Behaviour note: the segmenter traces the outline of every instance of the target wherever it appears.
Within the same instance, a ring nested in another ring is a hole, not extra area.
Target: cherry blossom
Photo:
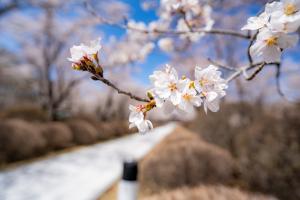
[[[276,22],[277,25],[282,27],[283,30],[288,33],[294,32],[299,28],[300,22],[300,1],[298,0],[283,0],[279,2],[274,2],[266,4],[266,12],[270,14],[271,18],[271,21]]]
[[[207,108],[213,112],[215,112],[219,110],[219,99],[225,96],[226,94],[225,89],[229,88],[228,87],[226,81],[222,78],[221,77],[221,73],[216,66],[212,65],[210,65],[206,68],[202,68],[198,67],[195,68],[195,87],[198,92],[199,92],[203,99],[204,106],[205,112],[207,112]]]
[[[288,35],[284,33],[272,32],[271,30],[267,29],[262,29],[257,36],[257,39],[255,43],[251,46],[250,50],[251,56],[260,58],[267,63],[278,62],[280,61],[282,50],[292,47],[298,42],[298,36],[296,35]]]
[[[145,116],[146,108],[144,105],[132,106],[134,105],[129,105],[129,110],[131,111],[129,117],[129,124],[130,122],[129,128],[137,127],[140,133],[145,133],[152,129],[153,127],[153,126],[150,120],[145,120]]]
[[[181,96],[181,92],[180,90],[185,87],[183,86],[186,84],[186,80],[180,79],[178,77],[177,71],[172,67],[168,65],[167,65],[164,71],[156,71],[149,77],[153,84],[155,86],[153,90],[156,95],[160,98],[164,100],[168,100],[172,102],[175,106],[179,104]]]
[[[158,41],[158,45],[160,48],[161,49],[166,52],[170,52],[174,50],[174,46],[172,38],[166,37],[167,38],[163,38]]]
[[[99,65],[98,54],[98,53],[102,47],[100,43],[100,37],[98,40],[94,40],[89,43],[89,45],[82,44],[78,45],[75,45],[70,49],[71,57],[67,59],[72,63],[73,68],[77,70],[87,70],[94,71],[97,73],[102,73],[102,70]]]
[[[184,87],[181,93],[181,97],[180,102],[178,105],[178,108],[185,112],[190,113],[194,110],[194,106],[198,107],[201,106],[202,100],[200,96],[200,95],[197,94],[197,92],[194,87],[194,81],[187,80],[186,83],[187,83]]]
[[[256,30],[260,29],[264,27],[268,24],[270,17],[270,15],[268,13],[264,12],[263,13],[256,17],[257,16],[251,17],[247,20],[247,24],[241,28],[243,29],[241,30]]]

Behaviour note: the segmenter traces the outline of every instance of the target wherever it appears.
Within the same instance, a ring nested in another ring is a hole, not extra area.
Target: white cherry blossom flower
[[[165,10],[169,12],[173,12],[177,10],[182,10],[186,12],[187,11],[191,9],[193,9],[193,7],[196,7],[199,3],[199,1],[197,0],[161,0],[161,5]]]
[[[129,110],[131,111],[129,117],[129,122],[131,123],[135,123],[133,124],[139,123],[144,120],[144,116],[143,109],[144,109],[143,105],[133,106],[134,105],[129,105]]]
[[[221,77],[221,73],[216,66],[212,65],[210,65],[206,68],[201,68],[197,66],[196,65],[195,72],[195,87],[198,92],[199,92],[203,99],[204,106],[205,112],[207,112],[207,108],[213,112],[217,112],[219,109],[219,100],[226,95],[225,89],[229,88],[228,87],[227,82],[222,78]]]
[[[196,42],[200,39],[206,34],[202,32],[191,32],[190,29],[202,29],[206,31],[207,31],[211,30],[214,24],[214,20],[211,17],[212,10],[210,6],[209,5],[205,5],[202,7],[198,9],[200,9],[199,14],[194,15],[194,13],[190,12],[186,13],[186,19],[180,18],[177,23],[176,30],[179,31],[188,32],[187,34],[183,34],[179,37],[182,39],[186,39],[187,38],[192,41]]]
[[[202,101],[201,97],[197,94],[197,92],[194,87],[194,82],[189,80],[187,80],[185,85],[181,93],[181,98],[178,108],[185,112],[190,113],[194,110],[194,106],[198,107],[201,106]]]
[[[149,120],[145,120],[141,121],[142,122],[135,124],[137,123],[134,123],[130,124],[129,128],[132,128],[136,126],[138,129],[139,133],[143,134],[149,132],[152,128],[153,130],[153,125],[151,121]]]
[[[262,28],[266,26],[269,21],[270,15],[268,13],[264,12],[258,16],[252,17],[251,17],[247,20],[247,24],[244,26],[243,26],[241,30],[257,30]]]
[[[153,92],[160,98],[164,100],[168,100],[172,102],[175,106],[179,104],[181,95],[180,90],[181,87],[182,89],[184,84],[185,84],[184,80],[178,78],[178,76],[177,72],[174,68],[167,65],[165,70],[163,71],[156,71],[149,77],[152,82],[154,86]]]
[[[263,28],[259,33],[255,42],[251,47],[250,49],[250,53],[252,57],[256,57],[261,59],[267,63],[278,62],[280,61],[282,50],[292,47],[296,44],[298,40],[298,36],[296,35],[290,35],[283,33],[277,32],[273,32],[267,28]]]
[[[300,1],[298,0],[283,0],[279,2],[276,1],[271,3],[266,4],[266,6],[265,10],[271,17],[271,23],[273,23],[277,24],[278,28],[288,33],[294,32],[299,28],[300,24]]]
[[[81,44],[76,46],[75,44],[70,50],[71,56],[68,60],[74,63],[78,63],[84,58],[82,57],[86,57],[92,60],[94,59],[94,55],[97,55],[101,48],[100,39],[100,38],[97,40],[91,41],[89,45]]]
[[[134,105],[129,105],[129,110],[131,111],[129,117],[129,121],[130,123],[129,128],[137,127],[140,133],[145,133],[147,132],[153,128],[153,126],[150,120],[145,120],[144,109],[145,109],[144,105],[132,106]]]
[[[160,48],[162,50],[166,52],[170,52],[174,50],[174,46],[172,38],[170,38],[166,37],[168,38],[163,38],[158,41],[158,45]]]

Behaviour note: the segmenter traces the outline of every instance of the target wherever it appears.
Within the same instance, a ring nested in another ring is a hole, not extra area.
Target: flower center
[[[291,3],[287,4],[284,8],[284,13],[287,15],[292,15],[297,12],[297,8],[294,4]]]
[[[170,83],[168,86],[169,89],[173,92],[173,91],[177,90],[177,85],[174,83]]]
[[[199,81],[201,87],[202,85],[202,87],[209,83],[210,82],[206,79],[202,79],[200,80]]]
[[[265,40],[266,45],[268,46],[277,45],[277,42],[278,38],[274,36],[272,37],[271,37]]]
[[[184,100],[189,101],[192,99],[192,95],[186,93],[182,96]]]
[[[189,84],[189,89],[195,89],[195,82],[193,81],[192,80]]]
[[[144,106],[142,105],[138,105],[137,104],[136,109],[141,112],[143,110]]]

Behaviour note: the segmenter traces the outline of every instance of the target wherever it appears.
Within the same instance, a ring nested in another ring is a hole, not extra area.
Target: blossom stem
[[[139,97],[135,95],[130,92],[129,92],[122,90],[119,88],[114,84],[107,79],[102,76],[101,76],[97,74],[93,74],[92,79],[94,80],[98,80],[102,82],[106,85],[114,89],[115,90],[120,94],[122,94],[127,96],[131,98],[132,99],[143,102],[150,102],[150,100],[143,98]]]

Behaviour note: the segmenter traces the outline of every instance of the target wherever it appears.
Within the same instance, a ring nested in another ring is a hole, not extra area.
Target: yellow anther
[[[202,87],[209,83],[209,81],[205,79],[201,79],[200,81],[199,79],[199,82]]]
[[[169,89],[173,92],[173,91],[177,90],[177,85],[174,83],[170,83],[168,86]]]
[[[278,38],[274,36],[271,37],[265,40],[266,45],[268,46],[277,45],[277,42]]]
[[[81,70],[81,69],[80,65],[74,64],[73,63],[72,68],[75,70]]]
[[[192,95],[185,93],[187,94],[185,94],[182,96],[184,100],[189,101],[192,99]]]
[[[287,4],[284,8],[284,13],[287,15],[292,15],[297,12],[297,8],[294,4],[291,3]]]
[[[195,82],[193,81],[192,80],[189,84],[189,89],[195,89]]]

